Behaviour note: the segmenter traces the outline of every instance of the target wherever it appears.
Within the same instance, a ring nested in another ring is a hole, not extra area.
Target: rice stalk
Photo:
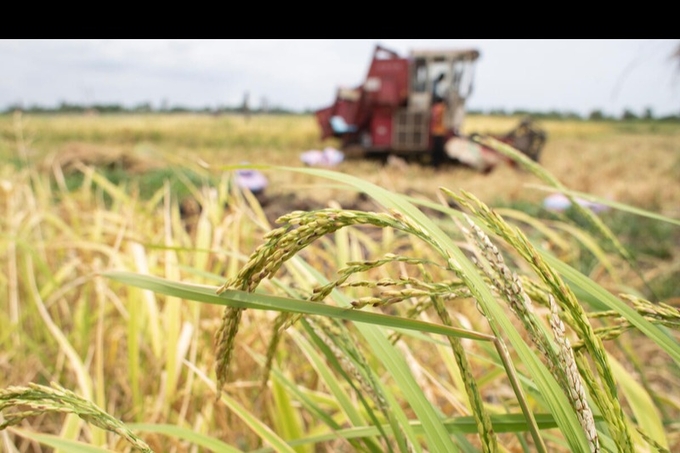
[[[560,362],[554,350],[533,309],[531,300],[525,291],[521,280],[517,274],[508,267],[501,253],[482,229],[478,226],[465,214],[470,230],[462,226],[458,226],[476,247],[484,262],[473,258],[473,262],[486,274],[494,288],[506,299],[512,311],[522,323],[537,348],[544,356],[549,367],[557,379],[566,388],[566,376],[558,365]]]
[[[485,407],[475,378],[472,372],[472,368],[466,356],[464,348],[460,339],[452,337],[447,337],[455,357],[458,368],[461,375],[470,404],[473,416],[477,423],[478,432],[482,442],[482,449],[486,452],[494,452],[498,451],[498,446],[497,437],[493,429],[488,412]],[[437,313],[444,325],[452,326],[452,322],[448,312],[445,308],[440,298],[434,295],[430,298]]]
[[[619,297],[632,303],[636,311],[646,319],[654,324],[665,326],[672,329],[680,329],[680,310],[663,302],[655,303],[646,300],[633,295],[621,294]],[[614,324],[594,329],[594,333],[603,341],[608,341],[616,339],[626,332],[637,327],[629,321],[621,316],[618,312],[612,311],[603,311],[588,315],[592,319],[612,318]],[[584,347],[584,341],[579,339],[572,344],[573,350],[578,350]]]
[[[550,318],[550,325],[553,331],[559,351],[559,357],[562,367],[566,375],[568,383],[565,387],[568,391],[568,395],[577,413],[579,419],[589,441],[592,453],[596,453],[600,451],[600,445],[592,411],[588,403],[581,376],[576,365],[574,354],[569,341],[565,334],[565,327],[559,316],[559,307],[555,302],[553,296],[549,294],[549,300],[551,312]]]
[[[486,227],[501,237],[516,250],[533,269],[539,277],[550,289],[550,293],[554,294],[560,306],[570,317],[579,337],[584,341],[586,349],[593,359],[594,364],[603,382],[604,397],[600,401],[603,415],[614,435],[615,440],[622,450],[632,452],[632,442],[628,428],[624,422],[625,417],[619,401],[615,380],[607,359],[607,355],[601,340],[594,332],[585,312],[571,290],[553,268],[548,265],[522,232],[517,228],[513,228],[505,222],[503,218],[493,211],[471,194],[463,191],[461,197],[446,189],[441,189],[460,204],[468,209],[482,221]]]
[[[642,430],[638,429],[639,434],[640,434],[645,441],[651,446],[655,448],[659,453],[671,453],[671,451],[666,447],[662,445],[658,442],[643,432]]]
[[[26,386],[12,386],[5,389],[0,389],[0,412],[10,409],[17,409],[13,411],[8,411],[3,414],[4,422],[0,423],[0,431],[9,426],[17,425],[26,418],[52,412],[74,414],[86,422],[105,430],[117,434],[126,440],[135,448],[143,452],[153,453],[150,447],[124,424],[101,409],[88,399],[83,398],[53,382],[49,387],[31,383]]]
[[[235,278],[229,280],[217,290],[218,295],[228,289],[235,289],[252,292],[263,279],[273,276],[285,262],[316,240],[345,226],[361,224],[373,224],[377,226],[397,225],[395,219],[383,214],[356,212],[334,209],[328,209],[313,212],[295,211],[278,219],[276,223],[284,225],[271,231],[264,236],[265,242],[256,248],[248,261]],[[229,373],[229,364],[233,355],[234,343],[243,309],[229,307],[225,310],[221,326],[216,334],[216,368],[219,388],[227,381]],[[284,326],[289,320],[276,322],[280,326]],[[286,317],[291,315],[282,314]]]

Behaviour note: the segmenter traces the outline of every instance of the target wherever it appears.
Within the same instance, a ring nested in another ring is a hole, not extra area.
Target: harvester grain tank
[[[445,106],[439,126],[444,130],[446,154],[450,160],[462,162],[483,171],[488,171],[502,159],[498,154],[474,142],[461,134],[466,102],[473,90],[474,66],[480,55],[479,51],[474,49],[430,50],[413,50],[406,59],[393,51],[376,45],[367,74],[362,84],[354,88],[338,88],[334,104],[315,112],[321,131],[322,139],[337,137],[347,157],[387,156],[391,155],[428,160],[433,156],[437,142],[433,136],[433,106],[440,102]],[[545,141],[545,133],[534,128],[531,122],[525,120],[514,130],[498,138],[512,145],[536,160]]]

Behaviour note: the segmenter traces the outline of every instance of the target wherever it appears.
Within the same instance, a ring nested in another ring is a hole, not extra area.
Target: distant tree
[[[59,106],[57,110],[58,112],[65,113],[81,113],[85,111],[85,107],[75,104],[71,104],[67,102],[63,101],[62,101]]]
[[[644,110],[643,119],[647,120],[651,120],[654,119],[653,111],[652,108],[648,107]]]
[[[589,117],[588,115],[589,120],[596,120],[594,121],[606,119],[605,118],[605,116],[602,111],[603,110],[597,109],[590,112]]]
[[[10,113],[15,111],[19,111],[20,112],[24,110],[23,104],[20,102],[18,102],[14,104],[10,104],[7,108],[5,112]]]
[[[125,111],[125,108],[119,104],[96,104],[91,107],[91,109],[104,113],[117,113]]]
[[[622,120],[633,120],[638,119],[638,116],[633,112],[629,109],[626,108],[623,113],[621,117]]]

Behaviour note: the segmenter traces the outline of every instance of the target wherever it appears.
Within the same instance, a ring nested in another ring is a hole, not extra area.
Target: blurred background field
[[[0,205],[3,211],[0,245],[0,294],[0,380],[0,388],[32,382],[45,383],[53,380],[79,392],[115,415],[129,421],[166,422],[211,435],[244,449],[256,448],[258,441],[244,423],[213,407],[214,394],[183,366],[183,360],[208,373],[213,367],[213,335],[221,317],[221,309],[135,290],[95,276],[102,271],[119,268],[216,286],[236,272],[273,224],[252,197],[234,194],[229,167],[246,162],[254,165],[301,166],[300,153],[336,144],[322,141],[312,115],[256,115],[246,118],[236,115],[0,115]],[[677,122],[629,121],[542,120],[539,125],[549,133],[540,163],[567,187],[680,220],[680,126]],[[418,164],[393,165],[369,160],[346,160],[333,169],[359,177],[390,190],[438,203],[440,187],[468,191],[496,209],[514,209],[555,223],[570,216],[578,222],[577,213],[554,214],[541,207],[548,193],[532,187],[542,182],[527,172],[502,165],[486,176],[466,167],[450,165],[438,171]],[[680,306],[680,227],[613,210],[599,215],[636,259],[638,270],[621,265],[617,279],[605,271],[602,262],[577,240],[563,251],[572,265],[613,291],[630,291],[647,298]],[[291,203],[268,207],[278,214],[303,207],[354,206],[357,195],[306,174],[280,170],[264,172],[270,182],[266,194]],[[266,342],[259,326],[272,320],[266,313],[252,313],[246,318],[235,381],[227,390],[242,404],[277,426],[275,408],[282,403],[268,395],[264,403],[255,401],[257,354]],[[53,414],[25,421],[22,428],[80,438],[115,449],[117,438],[96,428],[84,428],[75,418],[64,421]],[[386,254],[395,244],[390,237],[366,237],[357,232],[343,256],[326,255],[322,247],[309,251],[311,263],[355,257],[363,250]],[[664,390],[677,387],[679,376],[663,374],[667,361],[655,353],[646,358],[660,370],[650,378],[651,394],[669,399],[667,416],[677,416],[680,402]],[[513,128],[519,118],[468,115],[463,133],[503,133]],[[9,430],[0,432],[6,451],[40,451],[36,444]],[[144,437],[158,451],[191,451],[186,444],[150,434]],[[194,199],[202,207],[190,221],[179,209],[184,199]],[[448,390],[429,384],[434,395],[448,401],[443,407],[457,407]],[[324,400],[318,383],[308,382],[309,396]],[[490,379],[484,384],[501,392],[508,386]],[[286,281],[304,282],[304,278],[291,274]],[[520,441],[508,437],[509,450]],[[460,312],[473,317],[474,306]],[[561,231],[567,241],[573,240],[568,231]],[[279,360],[296,360],[282,353]],[[287,369],[289,375],[304,371]]]
[[[21,118],[20,125],[27,159],[34,165],[47,165],[50,159],[96,158],[103,159],[108,155],[114,162],[109,169],[126,165],[125,160],[152,167],[178,165],[190,168],[203,165],[213,177],[220,174],[220,166],[242,163],[301,166],[300,154],[305,151],[335,145],[332,141],[320,142],[318,127],[312,115],[253,116],[248,119],[238,115],[160,115],[50,116],[37,115]],[[540,162],[569,188],[660,212],[678,217],[680,160],[677,149],[680,133],[677,122],[647,121],[622,121],[544,120],[539,124],[550,135]],[[502,166],[487,177],[464,167],[449,168],[441,173],[416,164],[406,169],[381,166],[379,162],[353,160],[344,162],[338,170],[359,176],[398,192],[414,191],[432,198],[440,186],[470,190],[487,203],[504,203],[526,201],[538,202],[546,194],[526,189],[525,184],[538,182],[531,176]],[[462,133],[504,133],[517,125],[518,117],[469,115]],[[22,158],[17,150],[17,122],[11,114],[0,117],[1,155],[9,162],[19,163]],[[269,173],[272,190],[299,190],[298,185],[309,182],[299,175]],[[308,192],[319,195],[322,200],[332,196],[316,189]]]

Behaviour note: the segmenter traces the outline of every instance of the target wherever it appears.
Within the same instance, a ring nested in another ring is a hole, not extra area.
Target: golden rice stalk
[[[463,215],[469,224],[470,230],[462,226],[460,228],[473,244],[477,245],[477,249],[488,265],[487,267],[473,257],[473,262],[485,273],[491,281],[494,288],[505,298],[513,312],[523,324],[531,339],[546,359],[547,365],[558,381],[564,386],[567,382],[565,373],[559,366],[560,362],[546,334],[541,327],[533,309],[531,300],[524,289],[522,281],[518,275],[508,267],[502,255],[498,249],[491,241],[487,234],[472,221],[469,216]]]
[[[675,329],[680,328],[680,310],[663,302],[653,303],[635,296],[621,293],[620,297],[631,302],[638,313],[654,324],[660,324]],[[629,321],[623,318],[615,311],[605,311],[596,313],[590,315],[591,318],[613,318],[615,324],[595,329],[594,333],[603,341],[617,339],[621,334],[634,327]],[[580,340],[571,345],[575,351],[584,347],[584,342]]]
[[[466,392],[470,401],[473,416],[474,416],[484,453],[485,452],[494,452],[498,451],[497,437],[494,432],[488,412],[485,407],[475,378],[470,364],[467,359],[461,339],[451,336],[447,336],[461,374],[465,387]],[[448,326],[452,326],[452,322],[449,314],[442,302],[437,296],[432,296],[431,300],[435,309],[443,324]]]
[[[608,425],[617,444],[623,451],[632,452],[633,448],[632,440],[618,396],[618,392],[611,368],[602,341],[595,333],[583,308],[572,291],[554,269],[549,266],[519,228],[510,226],[503,218],[478,199],[472,194],[462,191],[462,196],[457,195],[447,189],[440,189],[470,211],[490,230],[501,237],[516,250],[521,257],[530,265],[549,290],[567,316],[571,317],[572,321],[571,325],[584,343],[603,382],[604,397],[599,400],[605,406],[601,406],[602,413]]]
[[[261,281],[274,275],[283,264],[317,239],[344,227],[352,225],[372,225],[382,227],[390,226],[403,229],[403,224],[393,217],[387,214],[335,209],[324,209],[315,211],[295,211],[281,217],[276,222],[284,225],[271,231],[264,236],[265,242],[254,251],[245,265],[234,279],[230,279],[217,290],[217,295],[230,288],[244,291],[253,292]],[[230,361],[233,355],[236,335],[238,330],[242,309],[226,307],[221,325],[216,334],[216,370],[219,390],[228,379]],[[280,324],[286,327],[290,321]]]
[[[28,407],[28,409],[3,414],[5,419],[0,425],[0,430],[10,426],[19,424],[25,418],[51,412],[69,413],[78,415],[83,420],[105,430],[115,433],[127,440],[135,448],[143,452],[153,453],[150,447],[121,422],[102,410],[93,403],[83,398],[53,382],[50,387],[29,383],[27,387],[19,386],[14,386],[4,389],[0,389],[0,412],[10,408],[19,408]]]
[[[599,440],[592,411],[588,404],[585,391],[581,377],[575,361],[574,354],[569,341],[565,334],[565,327],[559,316],[559,308],[552,295],[548,294],[551,312],[549,320],[557,344],[559,349],[559,356],[563,369],[566,373],[568,384],[568,390],[567,394],[572,404],[575,409],[580,423],[583,428],[590,445],[591,453],[595,453],[600,451]]]

